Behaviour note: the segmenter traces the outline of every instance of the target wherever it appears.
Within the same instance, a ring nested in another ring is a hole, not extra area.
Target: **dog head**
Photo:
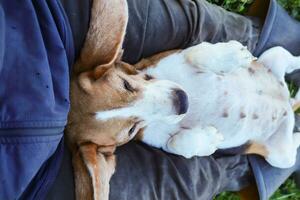
[[[143,73],[138,73],[133,66],[121,61],[122,51],[121,47],[123,42],[128,18],[128,14],[126,1],[122,0],[118,0],[106,1],[98,0],[93,2],[90,24],[85,43],[79,58],[74,67],[74,73],[71,82],[71,110],[69,114],[68,133],[68,140],[78,146],[83,143],[92,142],[100,146],[117,146],[127,142],[136,135],[137,132],[152,121],[161,120],[167,123],[176,123],[181,119],[187,110],[188,102],[186,93],[175,83],[164,80],[157,80]]]
[[[112,66],[102,66],[90,71],[81,73],[76,81],[72,86],[72,100],[72,120],[77,119],[76,124],[84,126],[85,131],[90,131],[81,136],[79,141],[84,142],[91,141],[100,145],[104,142],[108,145],[119,145],[127,142],[131,139],[144,127],[151,122],[156,121],[163,121],[167,123],[175,123],[181,120],[188,108],[188,99],[186,93],[176,83],[164,80],[156,80],[155,78],[143,73],[138,73],[133,66],[119,61]]]
[[[69,114],[66,134],[69,146],[72,152],[76,192],[76,199],[108,199],[109,181],[114,169],[114,153],[116,146],[126,143],[136,135],[138,131],[154,120],[163,120],[169,123],[179,121],[187,110],[187,97],[183,90],[176,84],[168,81],[160,81],[142,73],[137,73],[134,67],[120,61],[122,53],[121,47],[123,42],[128,18],[128,13],[126,0],[93,0],[89,28],[84,45],[79,58],[75,64],[70,86],[71,109]]]

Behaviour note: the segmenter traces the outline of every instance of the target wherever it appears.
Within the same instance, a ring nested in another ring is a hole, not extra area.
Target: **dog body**
[[[294,120],[294,114],[287,85],[284,81],[284,75],[286,71],[292,71],[300,67],[299,58],[295,58],[282,48],[278,47],[268,50],[257,61],[246,48],[236,42],[232,42],[214,44],[204,43],[167,57],[158,62],[155,67],[149,68],[143,72],[160,79],[166,79],[178,83],[189,95],[189,109],[183,120],[176,124],[168,124],[161,122],[154,122],[146,127],[143,134],[142,141],[154,146],[162,148],[166,151],[184,156],[188,158],[196,155],[201,156],[211,155],[217,149],[232,148],[248,143],[250,147],[247,153],[255,153],[263,155],[271,165],[282,168],[290,167],[295,163],[296,151],[300,141],[298,133],[293,134]]]
[[[263,155],[268,162],[274,166],[283,168],[290,167],[295,163],[296,150],[300,143],[300,137],[298,133],[293,134],[294,120],[294,114],[290,100],[288,88],[284,80],[284,72],[296,70],[300,65],[299,59],[294,57],[285,50],[279,47],[268,50],[258,61],[246,48],[236,41],[213,44],[203,43],[166,57],[157,62],[155,66],[149,66],[141,72],[140,76],[150,76],[155,78],[156,83],[147,83],[148,86],[144,87],[143,97],[136,99],[124,107],[97,112],[96,117],[99,121],[135,117],[143,121],[144,130],[140,139],[148,144],[188,158],[195,156],[205,156],[210,155],[218,149],[232,148],[248,143],[249,147],[245,153],[254,153]],[[170,101],[173,89],[183,91],[187,94],[189,100],[183,95],[175,95],[179,102]],[[170,105],[177,107],[184,112],[172,112]],[[135,88],[140,88],[144,83],[134,83],[128,80]],[[167,79],[167,84],[160,84]],[[151,88],[151,93],[149,96],[149,84]],[[187,100],[190,104],[187,110]]]
[[[295,58],[285,50],[278,47],[269,50],[257,61],[246,48],[237,42],[213,44],[204,43],[164,58],[153,67],[147,68],[144,72],[158,79],[172,81],[178,83],[189,96],[189,108],[183,120],[175,124],[169,124],[162,122],[153,122],[146,127],[143,133],[142,141],[156,147],[162,148],[166,151],[187,157],[211,155],[215,150],[236,147],[248,143],[257,149],[247,149],[253,153],[262,154],[271,165],[283,168],[292,166],[295,162],[296,150],[300,142],[298,132],[293,135],[294,119],[294,114],[290,100],[290,96],[287,85],[284,81],[284,75],[286,71],[292,71],[300,66],[299,59],[292,63]],[[278,59],[285,62],[278,66]],[[280,57],[274,60],[274,56]]]

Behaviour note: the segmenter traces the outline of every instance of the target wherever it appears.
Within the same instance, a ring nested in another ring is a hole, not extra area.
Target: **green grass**
[[[296,186],[295,181],[291,178],[290,178],[276,191],[270,199],[271,200],[299,200],[300,198],[300,191]]]
[[[291,178],[289,178],[273,195],[270,199],[271,200],[300,200],[300,191],[296,186],[295,181]],[[242,14],[246,12],[248,8],[253,2],[255,0],[206,0],[212,3],[216,4],[230,11]],[[296,19],[300,21],[300,0],[278,0],[279,3]],[[239,196],[236,193],[232,192],[224,192],[215,197],[215,200],[240,200]],[[293,83],[289,83],[289,89],[291,93],[291,97],[295,95],[298,89]],[[297,113],[300,113],[300,110],[298,110]]]
[[[218,5],[221,6],[226,9],[233,12],[240,13],[244,13],[247,9],[253,2],[255,0],[207,0],[207,1]]]
[[[212,3],[216,4],[230,11],[243,14],[244,13],[246,12],[248,7],[252,4],[254,0],[206,0]],[[300,0],[278,0],[279,3],[295,18],[299,20],[300,20]]]
[[[240,200],[240,197],[238,196],[239,195],[233,192],[224,192],[218,195],[218,196],[213,199],[216,200]]]
[[[297,187],[294,180],[291,178],[289,178],[272,196],[270,199],[271,200],[299,200],[300,198],[300,191]],[[222,193],[216,197],[215,198],[214,200],[240,200],[240,198],[238,194],[234,192],[224,192]]]

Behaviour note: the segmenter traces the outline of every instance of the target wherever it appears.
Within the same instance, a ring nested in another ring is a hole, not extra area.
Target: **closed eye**
[[[135,90],[130,84],[127,80],[123,79],[123,85],[126,90],[133,93],[134,91],[135,93]]]
[[[136,128],[138,123],[135,123],[129,131],[128,134],[130,136],[133,134]]]
[[[149,80],[154,79],[154,77],[150,75],[146,74],[145,74],[144,78],[145,80]]]

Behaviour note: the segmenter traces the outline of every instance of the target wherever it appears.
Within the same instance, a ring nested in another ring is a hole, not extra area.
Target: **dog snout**
[[[179,89],[174,89],[172,93],[173,93],[173,103],[175,108],[178,115],[185,114],[187,112],[188,108],[188,97],[187,95],[183,90]]]

